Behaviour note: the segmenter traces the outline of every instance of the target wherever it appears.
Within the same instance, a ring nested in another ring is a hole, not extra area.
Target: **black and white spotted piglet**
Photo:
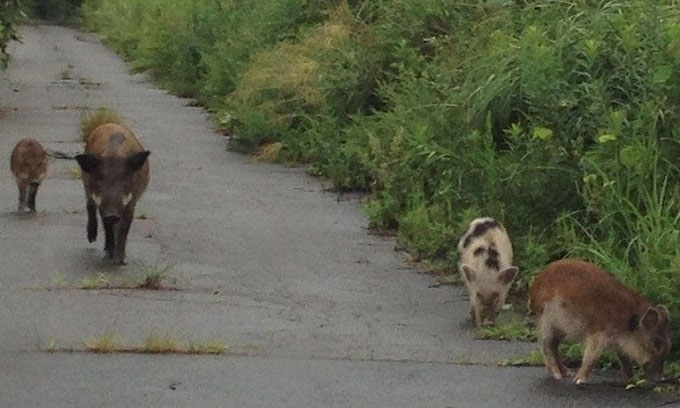
[[[512,265],[513,261],[513,252],[510,240],[503,226],[493,218],[479,218],[472,221],[467,231],[459,241],[458,248],[460,257],[459,264],[459,270],[469,292],[471,317],[477,327],[493,323],[504,304],[510,287],[518,272],[518,268]]]

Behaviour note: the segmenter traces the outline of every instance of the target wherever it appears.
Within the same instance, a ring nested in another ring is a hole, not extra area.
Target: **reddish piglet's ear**
[[[84,173],[90,173],[95,170],[100,163],[99,158],[93,155],[89,154],[80,154],[75,156],[75,160],[76,160]]]
[[[660,314],[657,309],[653,307],[649,307],[640,320],[641,326],[646,329],[651,329],[657,326],[660,320]]]
[[[518,268],[514,266],[507,268],[500,272],[498,277],[499,281],[500,281],[505,284],[509,284],[514,280],[518,273]]]
[[[147,159],[151,151],[142,151],[137,153],[136,153],[127,158],[126,163],[127,168],[131,172],[135,172],[143,166]]]

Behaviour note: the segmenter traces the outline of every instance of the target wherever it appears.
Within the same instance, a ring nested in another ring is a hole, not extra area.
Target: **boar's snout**
[[[41,182],[35,181],[33,181],[29,184],[33,187],[39,187],[40,183]]]

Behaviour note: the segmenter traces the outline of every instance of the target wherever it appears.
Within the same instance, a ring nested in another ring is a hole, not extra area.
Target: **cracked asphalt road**
[[[0,73],[0,158],[8,164],[11,150],[18,139],[32,136],[51,149],[74,153],[82,149],[78,136],[79,116],[86,109],[105,105],[118,110],[151,154],[151,184],[139,203],[128,241],[128,266],[113,269],[102,262],[101,240],[89,245],[85,235],[85,205],[82,185],[74,176],[74,161],[51,160],[49,175],[38,194],[36,215],[15,215],[16,188],[8,168],[0,176],[0,407],[188,407],[261,406],[396,407],[653,406],[673,401],[673,397],[641,391],[625,392],[594,375],[595,384],[578,390],[570,384],[550,381],[543,368],[498,368],[498,359],[526,354],[534,344],[474,340],[467,323],[466,298],[462,287],[429,288],[434,278],[405,264],[392,239],[370,235],[358,200],[341,200],[299,169],[253,162],[247,157],[225,151],[226,140],[213,130],[206,112],[153,87],[143,75],[130,74],[124,62],[101,44],[94,35],[62,27],[39,25],[20,28],[22,43],[11,46],[13,58],[7,71]],[[127,346],[140,344],[151,332],[168,333],[180,341],[222,339],[235,352],[220,356],[94,354],[85,352],[85,340],[113,332]],[[179,290],[80,289],[84,281],[100,276],[117,281],[162,265],[170,265],[168,283]]]

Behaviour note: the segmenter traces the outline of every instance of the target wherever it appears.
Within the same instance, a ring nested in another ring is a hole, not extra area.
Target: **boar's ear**
[[[476,275],[473,269],[467,265],[463,263],[460,267],[461,270],[464,274],[468,282],[471,282],[475,280],[476,276]]]
[[[132,173],[137,171],[143,166],[147,159],[151,151],[142,151],[132,155],[126,159],[126,166],[128,170]]]
[[[658,325],[661,318],[659,311],[653,307],[649,307],[641,318],[640,320],[640,324],[643,328],[648,329],[652,329]]]
[[[665,316],[666,320],[670,321],[670,314],[666,306],[660,304],[656,306],[658,310],[661,314],[663,316]]]
[[[499,273],[499,278],[498,276],[499,281],[500,281],[505,284],[509,284],[514,280],[518,273],[518,267],[514,266],[505,269]]]
[[[95,170],[100,163],[100,159],[94,155],[90,154],[80,154],[75,156],[75,159],[78,163],[82,170],[86,173],[90,173]]]

